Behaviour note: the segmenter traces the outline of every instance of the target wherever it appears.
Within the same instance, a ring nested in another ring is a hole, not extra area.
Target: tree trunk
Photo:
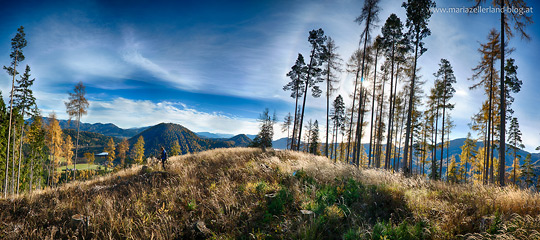
[[[312,68],[314,53],[315,55],[315,48],[313,48],[311,54],[310,61],[308,69],[308,72],[306,77],[306,81],[303,101],[302,110],[300,121],[299,130],[299,134],[298,145],[297,150],[299,150],[301,142],[301,136],[303,123],[303,119],[305,110],[306,99],[309,87],[309,80]]]
[[[20,176],[20,170],[22,155],[22,151],[24,132],[24,118],[25,110],[23,107],[22,115],[23,121],[21,125],[21,134],[20,138],[19,155],[18,165],[17,184],[17,188],[16,193],[19,194]]]
[[[375,103],[375,93],[376,85],[377,67],[378,53],[379,49],[377,46],[375,60],[374,77],[373,81],[372,100],[372,105],[371,109],[372,109],[371,115],[370,130],[370,141],[368,157],[368,167],[372,165],[373,143],[373,133],[374,123]]]
[[[6,153],[6,157],[5,177],[4,192],[4,197],[7,197],[8,189],[8,182],[9,162],[10,141],[11,139],[11,130],[13,115],[13,103],[14,85],[16,74],[16,69],[18,61],[18,49],[17,47],[16,51],[14,64],[13,69],[12,85],[10,97],[10,116],[8,130],[7,155]]]
[[[500,110],[501,119],[500,126],[500,136],[499,159],[499,180],[500,186],[505,186],[505,135],[506,127],[505,129],[506,113],[506,103],[505,94],[506,90],[505,86],[504,67],[505,54],[504,52],[505,48],[504,29],[504,24],[505,18],[504,11],[501,11],[501,67],[500,76],[501,74],[500,81],[500,99],[501,103]],[[504,9],[504,1],[500,1],[501,5],[501,9]]]
[[[414,102],[413,102],[415,83],[416,73],[416,69],[418,54],[419,37],[419,33],[418,32],[416,33],[415,50],[414,63],[413,76],[411,82],[411,90],[409,98],[409,106],[407,118],[406,132],[405,147],[405,155],[403,163],[404,164],[403,171],[406,176],[410,176],[410,170],[408,167],[409,153],[408,155],[409,147],[409,139],[412,138],[411,135],[411,126],[412,114],[413,106]]]

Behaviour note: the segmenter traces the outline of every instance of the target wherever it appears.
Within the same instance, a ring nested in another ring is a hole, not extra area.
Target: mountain
[[[81,122],[80,125],[80,131],[99,133],[108,136],[122,138],[129,138],[139,133],[148,128],[149,127],[133,128],[127,129],[123,129],[111,123],[95,123],[93,124]],[[68,120],[58,120],[59,124],[62,129],[76,129],[76,121],[69,122]],[[43,123],[46,124],[49,122],[49,118],[45,117],[43,119]]]
[[[240,134],[226,140],[228,142],[233,142],[233,145],[239,147],[246,147],[253,141],[247,135],[243,134]]]
[[[214,133],[207,132],[196,132],[195,134],[200,137],[203,138],[230,138],[234,136],[233,134]]]
[[[145,142],[145,156],[158,156],[160,153],[160,148],[163,147],[167,150],[171,149],[175,141],[178,141],[181,148],[182,154],[189,153],[198,152],[209,149],[218,148],[234,147],[234,141],[229,141],[217,139],[201,138],[188,129],[178,124],[168,123],[162,123],[149,128],[129,139],[128,141],[131,147],[135,144],[140,136],[142,136]]]
[[[82,157],[84,153],[88,152],[95,153],[93,154],[103,152],[103,150],[106,145],[111,137],[98,133],[83,131],[79,131],[79,149],[78,153],[79,157]],[[72,129],[64,129],[62,130],[65,135],[69,135],[72,139],[74,146],[76,142],[77,131]],[[114,142],[117,144],[121,142],[124,139],[116,137],[112,137]]]

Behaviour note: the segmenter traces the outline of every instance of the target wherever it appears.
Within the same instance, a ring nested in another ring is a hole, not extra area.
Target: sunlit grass
[[[401,238],[454,239],[460,236],[473,239],[507,238],[536,239],[540,226],[540,194],[513,188],[501,188],[492,186],[451,184],[417,178],[406,178],[400,175],[374,169],[360,170],[344,163],[334,163],[326,158],[290,151],[271,151],[263,153],[258,149],[236,148],[232,149],[218,149],[171,158],[164,171],[159,164],[148,167],[137,166],[84,182],[72,182],[55,189],[48,189],[0,201],[0,238],[7,238],[113,238],[155,238],[159,239],[178,238],[259,238],[342,239]],[[73,216],[83,216],[83,220],[73,220]]]

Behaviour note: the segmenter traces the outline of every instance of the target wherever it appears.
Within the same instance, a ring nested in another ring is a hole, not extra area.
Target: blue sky
[[[256,119],[265,107],[275,110],[280,119],[294,108],[294,101],[281,87],[289,81],[285,75],[293,64],[299,52],[308,55],[309,47],[307,40],[308,31],[319,28],[335,40],[342,58],[346,60],[358,46],[361,29],[353,20],[359,15],[364,1],[341,0],[329,1],[257,1],[9,1],[0,10],[0,61],[4,66],[9,63],[9,42],[19,25],[24,25],[29,43],[25,51],[26,61],[22,63],[30,65],[36,81],[34,91],[44,115],[54,111],[62,118],[66,118],[64,102],[78,80],[87,85],[87,96],[91,104],[88,115],[83,117],[84,122],[111,122],[125,128],[153,125],[162,122],[179,123],[195,131],[256,134],[257,128]],[[449,59],[454,68],[457,79],[455,99],[456,109],[451,113],[456,125],[451,138],[465,137],[469,129],[470,117],[479,110],[481,102],[485,97],[481,91],[470,91],[472,68],[481,60],[477,50],[480,42],[484,42],[490,29],[499,27],[498,14],[433,14],[430,22],[432,35],[426,39],[427,52],[418,60],[426,90],[433,85],[433,75],[441,58]],[[524,42],[517,36],[509,43],[517,50],[510,56],[516,59],[519,77],[524,83],[522,91],[516,97],[514,108],[519,119],[526,148],[530,151],[540,144],[540,131],[537,93],[540,89],[540,83],[533,72],[538,63],[540,29],[535,22],[527,28],[533,40]],[[387,1],[381,0],[380,27],[389,15],[394,12],[405,22],[406,17],[400,1]],[[325,100],[309,98],[306,110],[307,118],[316,119],[324,126]],[[339,94],[346,95],[352,91],[352,77],[342,72]],[[471,6],[470,1],[437,1],[438,7],[454,7]],[[7,73],[0,75],[0,88],[5,100],[11,83]],[[534,14],[538,4],[532,1],[533,21],[538,22]],[[285,136],[278,131],[276,137]]]

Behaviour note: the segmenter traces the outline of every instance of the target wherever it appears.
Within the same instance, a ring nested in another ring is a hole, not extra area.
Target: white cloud
[[[258,133],[258,124],[255,119],[241,118],[220,113],[215,112],[209,113],[196,110],[178,102],[154,102],[147,100],[134,100],[122,98],[115,98],[115,99],[104,101],[95,100],[90,102],[90,108],[87,116],[83,117],[83,122],[112,122],[123,128],[150,126],[163,122],[170,122],[180,124],[193,131],[205,131],[222,133],[241,134],[239,133],[254,134]]]

